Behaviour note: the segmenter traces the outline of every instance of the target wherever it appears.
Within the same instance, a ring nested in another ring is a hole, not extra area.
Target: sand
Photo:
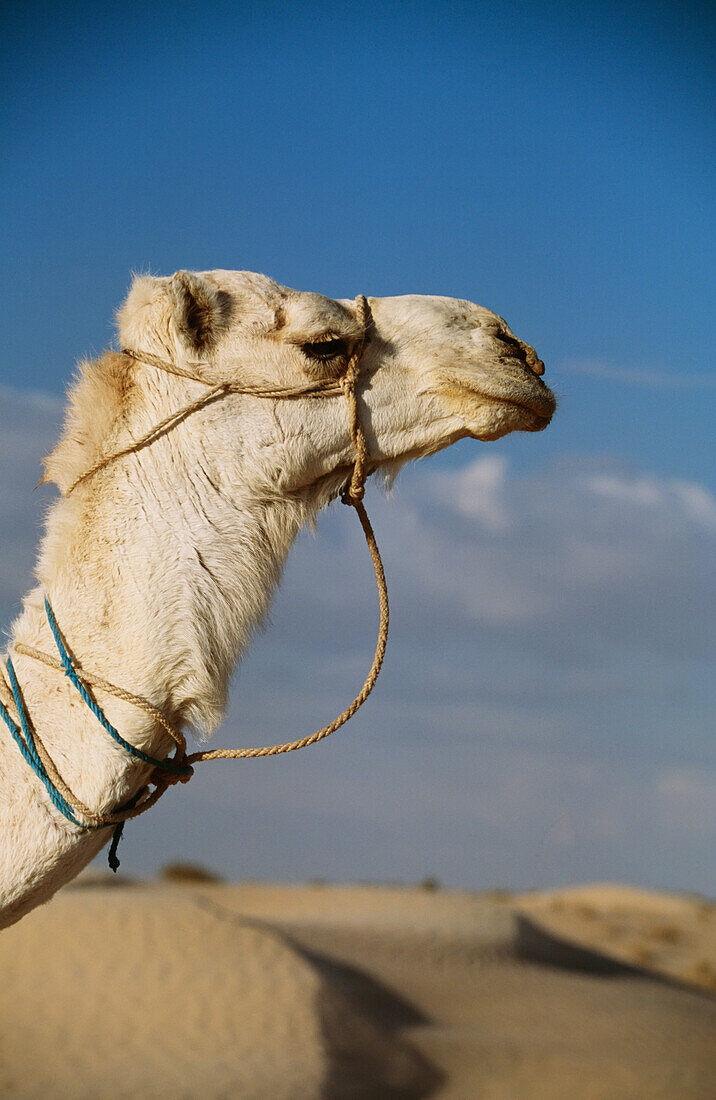
[[[654,893],[626,886],[606,884],[577,887],[558,891],[524,895],[516,901],[520,916],[528,919],[527,929],[521,922],[518,931],[529,935],[529,924],[538,933],[552,941],[551,945],[545,942],[547,952],[553,959],[557,940],[572,949],[595,954],[594,964],[605,973],[612,970],[608,962],[620,963],[639,971],[653,973],[687,986],[693,985],[716,994],[716,906],[705,899]]]
[[[716,1001],[706,988],[713,960],[714,909],[705,902],[608,886],[517,897],[410,888],[191,883],[181,884],[87,885],[87,880],[0,934],[0,1097],[227,1097],[295,1100],[434,1097],[446,1100],[571,1098],[704,1100],[716,1095]]]

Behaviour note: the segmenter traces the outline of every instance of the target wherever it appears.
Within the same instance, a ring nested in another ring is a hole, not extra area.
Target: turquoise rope
[[[44,785],[54,806],[73,824],[81,828],[104,828],[108,826],[90,824],[80,821],[48,775],[38,755],[33,734],[18,681],[10,657],[6,664],[13,697],[20,720],[19,727],[0,700],[0,716],[5,722],[23,757]],[[156,768],[179,774],[192,774],[191,766],[156,759],[126,741],[111,724],[101,708],[89,694],[76,672],[62,637],[49,601],[45,597],[45,608],[49,624],[57,646],[63,669],[83,700],[110,736],[130,755]],[[108,855],[109,865],[114,872],[118,869],[117,846],[122,834],[124,822],[120,822],[115,828],[112,843]],[[123,811],[134,808],[146,787],[119,809]]]
[[[72,660],[65,646],[49,601],[45,597],[45,608],[47,616],[65,673],[77,690],[84,701],[103,727],[117,743],[130,755],[157,768],[176,774],[189,774],[193,771],[190,765],[173,763],[172,761],[161,761],[145,753],[125,740],[107,719],[102,709],[89,694],[73,667]]]
[[[45,786],[54,805],[71,823],[80,827],[88,827],[76,818],[71,808],[50,779],[37,753],[33,736],[20,689],[11,660],[8,658],[6,664],[13,696],[20,720],[22,728],[18,727],[2,703],[0,701],[0,713],[26,761]]]
[[[37,753],[34,739],[21,692],[10,658],[6,664],[14,700],[21,720],[22,728],[18,727],[0,700],[0,715],[8,727],[25,760],[45,786],[53,805],[73,824],[83,829],[94,829],[106,827],[79,821],[71,808],[50,779]],[[115,827],[111,844],[108,853],[109,866],[115,873],[119,868],[120,862],[116,852],[123,832],[124,820]],[[125,810],[134,807],[146,788],[144,788],[120,809]]]

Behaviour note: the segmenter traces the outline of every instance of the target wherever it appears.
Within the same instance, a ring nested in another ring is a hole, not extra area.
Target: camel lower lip
[[[536,408],[532,405],[524,403],[516,403],[517,407],[519,407],[530,414],[546,426],[551,421],[554,411],[554,407],[546,411],[544,407]]]
[[[541,431],[548,426],[551,420],[551,416],[544,416],[537,413],[531,412],[535,419],[535,424],[533,428],[529,428],[525,430]]]
[[[494,397],[489,395],[479,394],[483,401],[489,403],[499,406],[510,406],[528,414],[536,420],[540,428],[546,427],[551,420],[554,411],[552,408],[548,413],[542,409],[538,409],[524,401],[519,401],[515,399]]]

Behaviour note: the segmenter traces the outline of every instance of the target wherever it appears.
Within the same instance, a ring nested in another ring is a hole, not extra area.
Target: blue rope
[[[53,804],[72,824],[85,829],[94,829],[106,827],[79,821],[71,808],[50,779],[37,753],[34,738],[25,708],[22,694],[11,661],[8,657],[7,666],[13,696],[23,728],[18,727],[0,699],[0,715],[8,727],[25,760],[43,783],[47,790]],[[108,864],[115,874],[121,865],[117,853],[125,822],[122,821],[115,826],[111,843],[108,853]],[[120,809],[130,809],[135,806],[146,789],[144,787]]]
[[[77,819],[71,808],[50,779],[37,753],[34,738],[25,708],[24,702],[11,659],[8,657],[6,664],[13,696],[20,719],[22,730],[13,720],[4,705],[0,701],[0,715],[8,727],[24,758],[45,786],[54,805],[71,823],[80,827],[88,827]]]
[[[104,828],[108,826],[89,824],[79,820],[74,812],[50,778],[38,755],[29,719],[26,711],[22,694],[11,659],[7,658],[6,664],[11,688],[20,721],[19,727],[0,700],[0,717],[4,720],[24,759],[43,783],[54,806],[73,824],[81,828]],[[128,754],[156,768],[178,774],[192,774],[192,769],[190,765],[158,760],[127,742],[111,724],[101,708],[89,694],[76,672],[62,637],[49,601],[45,597],[45,608],[47,616],[65,673],[77,690],[83,700],[107,732]],[[124,820],[116,825],[108,856],[109,865],[115,873],[119,866],[117,847],[123,831]],[[123,811],[133,808],[147,788],[143,789],[119,809]]]
[[[89,694],[76,672],[59,630],[55,617],[48,599],[45,597],[45,608],[49,624],[51,628],[65,673],[79,693],[83,700],[115,742],[132,756],[158,768],[172,773],[185,775],[192,772],[191,765],[181,764],[159,760],[145,753],[125,740],[107,719],[102,709]]]

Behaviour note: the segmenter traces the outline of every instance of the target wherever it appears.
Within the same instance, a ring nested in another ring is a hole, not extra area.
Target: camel
[[[5,662],[10,657],[27,713],[68,789],[98,814],[113,813],[146,786],[150,766],[130,756],[105,733],[66,676],[21,651],[28,646],[47,654],[56,653],[45,604],[47,597],[75,662],[144,699],[173,725],[207,736],[219,725],[225,708],[229,676],[266,612],[287,554],[299,531],[338,495],[355,466],[355,445],[344,400],[317,400],[315,392],[284,400],[281,388],[307,389],[339,382],[357,344],[361,346],[356,400],[367,449],[367,474],[380,473],[390,480],[405,462],[436,452],[467,436],[488,442],[513,431],[540,431],[551,420],[556,401],[541,377],[544,367],[533,349],[515,336],[501,317],[466,300],[416,295],[367,299],[370,316],[367,333],[354,302],[285,288],[262,274],[218,270],[161,277],[136,276],[117,316],[120,348],[82,365],[70,393],[63,435],[45,462],[45,477],[60,489],[47,517],[36,570],[38,585],[25,598],[1,665],[0,696],[7,713],[14,707]],[[0,722],[0,928],[17,921],[79,873],[110,839],[112,827],[87,828],[62,816],[14,741],[5,722]],[[165,728],[147,709],[97,689],[106,717],[131,745],[163,760],[173,747]],[[134,445],[174,413],[196,405],[139,448]],[[221,391],[203,402],[201,395],[227,381],[243,384],[250,392]]]

